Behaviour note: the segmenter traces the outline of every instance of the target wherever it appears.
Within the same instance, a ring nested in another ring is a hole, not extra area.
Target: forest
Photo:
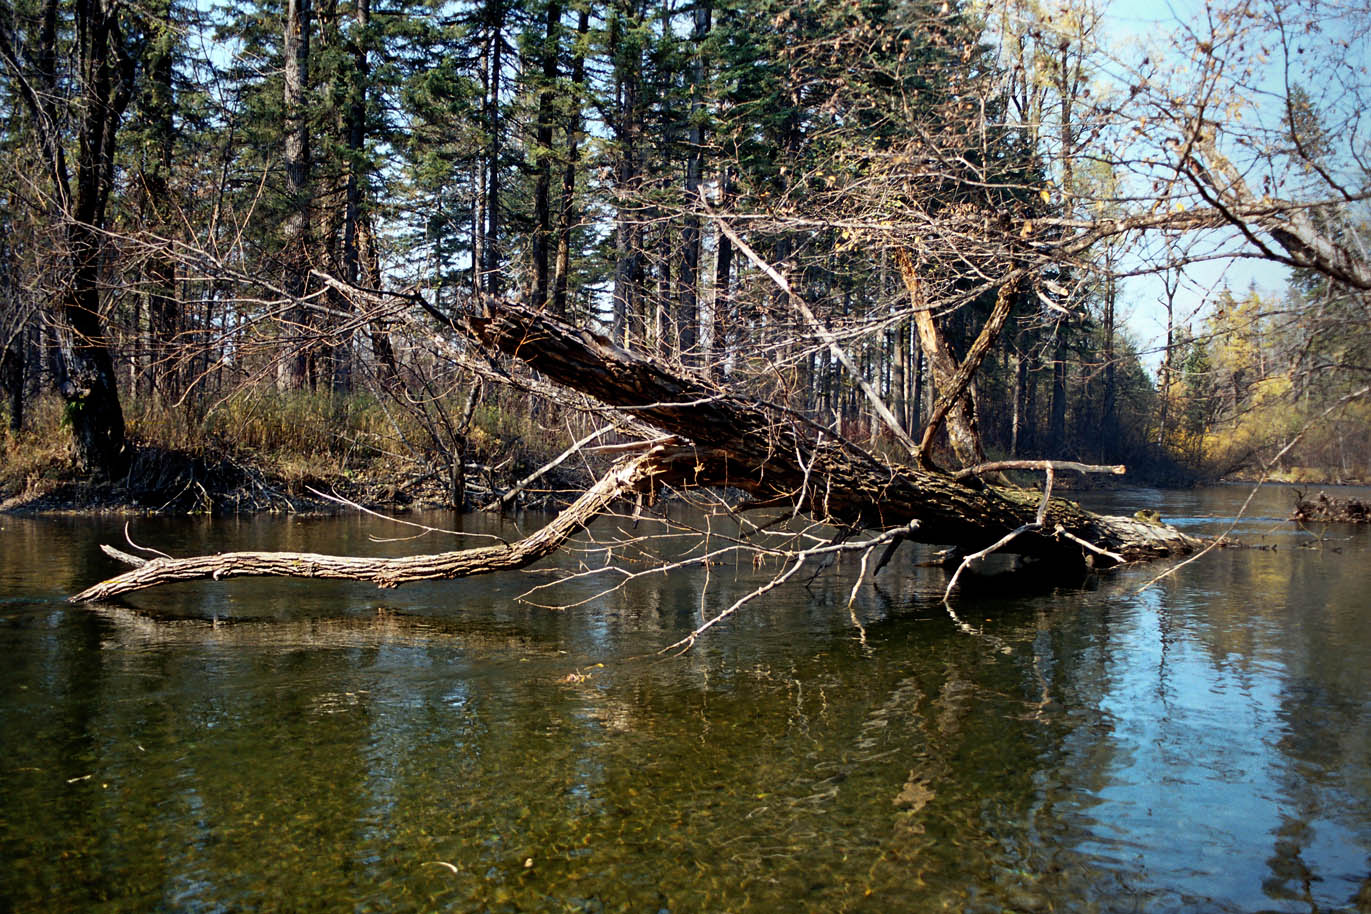
[[[0,911],[846,911],[1371,911],[1371,510],[1332,485],[1371,483],[1371,0],[0,0]]]
[[[372,504],[420,499],[459,507],[508,506],[597,476],[617,449],[662,435],[651,417],[539,367],[537,334],[501,345],[471,328],[507,312],[574,328],[726,396],[746,396],[876,460],[949,469],[1044,459],[1127,466],[1134,479],[1168,482],[1246,475],[1318,482],[1371,479],[1371,264],[1366,249],[1368,161],[1365,5],[1286,1],[1207,3],[1167,35],[1131,36],[1108,28],[1104,3],[947,0],[612,0],[231,0],[2,0],[0,7],[0,375],[4,390],[3,487],[10,507],[102,491],[144,507],[194,511],[292,508],[307,488],[332,488]],[[1284,288],[1228,287],[1228,271],[1257,260],[1284,267]],[[1165,330],[1154,347],[1128,319],[1145,311]]]

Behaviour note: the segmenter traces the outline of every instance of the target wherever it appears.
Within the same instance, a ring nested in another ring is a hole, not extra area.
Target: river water
[[[132,595],[121,606],[69,607],[62,598],[117,570],[96,547],[124,541],[122,520],[0,518],[0,911],[675,911],[1371,911],[1371,531],[1342,527],[1300,531],[1281,522],[1293,502],[1288,489],[1262,491],[1237,533],[1270,549],[1217,550],[1139,594],[1162,565],[1121,570],[1068,589],[1024,591],[1006,578],[975,584],[953,602],[960,627],[938,601],[941,574],[915,564],[926,554],[906,545],[886,571],[847,608],[855,561],[770,593],[679,657],[655,654],[774,571],[720,567],[648,578],[556,613],[514,599],[549,576],[545,570],[382,591],[338,582],[252,581],[183,585]],[[375,542],[409,533],[373,518],[138,519],[131,530],[138,543],[182,554],[249,548],[392,554],[452,548],[447,538]],[[1238,487],[1179,492],[1129,490],[1082,497],[1090,507],[1152,508],[1197,534],[1222,531],[1248,491]],[[534,596],[565,603],[593,596],[605,583],[581,580]],[[433,515],[430,520],[512,537],[516,523]],[[585,551],[557,559],[564,569],[603,558]]]

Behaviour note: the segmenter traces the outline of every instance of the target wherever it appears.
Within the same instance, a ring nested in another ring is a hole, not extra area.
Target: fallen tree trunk
[[[551,522],[533,534],[515,542],[433,554],[401,557],[363,557],[281,552],[234,552],[186,558],[163,557],[145,560],[109,546],[101,547],[113,558],[135,566],[132,570],[107,580],[71,597],[70,602],[87,602],[110,598],[125,593],[172,582],[250,576],[277,576],[365,581],[387,588],[420,580],[453,579],[524,567],[558,550],[574,533],[608,509],[617,498],[642,490],[656,479],[664,481],[680,478],[695,461],[695,450],[659,446],[646,453],[622,460]]]
[[[919,521],[910,539],[975,552],[1035,519],[1040,498],[1036,491],[991,486],[937,470],[888,464],[782,407],[731,394],[708,381],[676,373],[647,358],[618,349],[609,340],[590,331],[573,328],[523,307],[503,306],[469,322],[473,334],[488,345],[517,358],[558,383],[575,388],[667,432],[711,450],[716,465],[701,468],[703,484],[723,484],[747,490],[765,503],[798,504],[816,518],[841,525],[885,529]],[[1082,546],[1058,534],[1056,528],[1130,560],[1189,553],[1201,542],[1167,525],[1130,518],[1096,515],[1060,498],[1049,503],[1041,532],[1018,537],[1007,551],[1061,561],[1081,561]]]
[[[739,488],[754,497],[749,506],[797,506],[817,519],[846,528],[906,529],[901,538],[950,547],[964,555],[1009,539],[1001,549],[1074,568],[1094,559],[1107,563],[1189,553],[1201,542],[1163,523],[1093,514],[1066,500],[1052,499],[1044,506],[1038,491],[986,485],[974,477],[886,463],[786,408],[732,394],[704,379],[674,372],[651,359],[619,349],[606,338],[520,306],[501,305],[469,320],[466,332],[483,343],[520,360],[552,380],[592,396],[676,438],[621,461],[547,526],[517,543],[402,558],[372,558],[249,552],[144,561],[106,547],[108,553],[138,567],[71,597],[74,602],[92,601],[173,581],[253,575],[364,580],[386,588],[417,580],[455,578],[523,567],[555,551],[618,498],[663,484]]]

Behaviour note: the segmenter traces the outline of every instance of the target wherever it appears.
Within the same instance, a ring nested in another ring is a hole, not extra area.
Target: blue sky
[[[1242,294],[1252,285],[1264,293],[1278,294],[1283,291],[1288,274],[1286,267],[1269,261],[1225,258],[1198,262],[1186,267],[1175,301],[1175,319],[1178,324],[1202,320],[1209,302],[1225,287]],[[1166,55],[1168,40],[1184,28],[1183,24],[1203,19],[1206,4],[1197,0],[1170,3],[1163,0],[1115,0],[1104,7],[1104,41],[1111,47],[1129,45],[1146,48],[1148,53]],[[1165,287],[1160,276],[1142,276],[1126,280],[1121,303],[1125,326],[1145,351],[1144,363],[1154,371],[1160,363],[1166,324],[1164,305]]]

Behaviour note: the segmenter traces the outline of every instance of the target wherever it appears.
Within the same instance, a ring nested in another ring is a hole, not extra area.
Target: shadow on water
[[[1371,630],[1366,531],[1337,530],[1344,553],[1295,548],[1303,533],[1271,533],[1276,551],[1219,552],[1138,594],[1153,569],[1097,577],[1082,587],[1026,590],[1012,578],[983,580],[954,602],[962,628],[938,604],[943,578],[907,546],[877,584],[858,591],[856,630],[846,609],[855,562],[803,586],[779,590],[681,657],[655,653],[756,583],[752,568],[646,577],[574,609],[556,613],[515,602],[544,572],[379,591],[350,583],[249,581],[164,588],[91,610],[65,606],[63,596],[113,571],[94,544],[122,540],[121,522],[0,518],[0,860],[0,911],[433,911],[1050,910],[1367,911],[1371,894]],[[375,520],[139,521],[137,540],[176,553],[255,548],[407,552],[446,546],[371,542]],[[1223,489],[1147,495],[1165,513],[1205,533],[1234,502]],[[580,581],[558,597],[571,603],[600,589]],[[1274,497],[1257,516],[1279,517]]]

